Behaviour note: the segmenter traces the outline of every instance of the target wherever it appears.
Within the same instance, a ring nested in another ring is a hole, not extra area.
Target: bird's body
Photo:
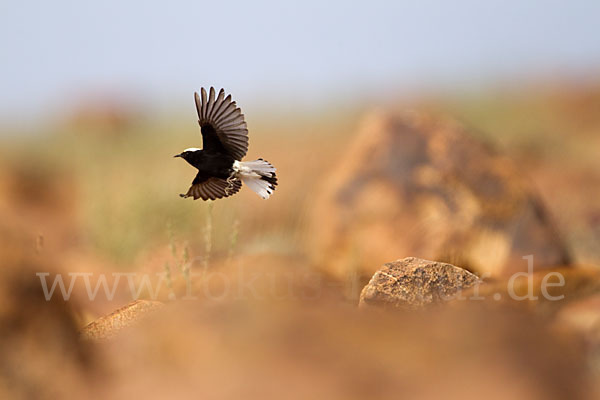
[[[209,97],[203,87],[201,91],[201,97],[195,92],[195,99],[203,141],[203,149],[195,148],[189,148],[174,157],[182,158],[199,170],[188,192],[180,197],[191,197],[195,199],[212,200],[229,196],[238,192],[243,182],[264,199],[268,198],[272,193],[277,185],[276,170],[271,164],[262,159],[246,162],[241,161],[248,149],[248,140],[246,124],[242,112],[231,99],[231,95],[225,97],[223,88],[215,97],[215,90],[211,87]]]
[[[207,177],[214,177],[222,179],[228,179],[233,171],[233,164],[235,159],[228,154],[224,153],[209,153],[202,150],[194,148],[195,149],[186,149],[186,151],[190,151],[190,156],[186,158],[187,162],[198,170],[198,174]]]

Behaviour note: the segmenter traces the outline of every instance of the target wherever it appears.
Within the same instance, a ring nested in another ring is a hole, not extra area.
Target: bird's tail
[[[236,177],[241,179],[246,185],[264,199],[268,199],[275,189],[277,184],[276,169],[272,164],[262,159],[244,162],[238,161],[234,161],[233,169]]]

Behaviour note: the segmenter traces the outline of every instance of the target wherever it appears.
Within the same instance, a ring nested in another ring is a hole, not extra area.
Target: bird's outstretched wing
[[[192,185],[186,194],[180,196],[185,198],[192,197],[195,199],[201,198],[204,200],[214,200],[230,196],[238,192],[242,185],[241,180],[234,178],[227,180],[214,177],[208,177],[199,172],[192,183]]]
[[[231,95],[225,96],[225,92],[222,88],[215,97],[215,89],[211,86],[208,97],[205,89],[201,87],[201,95],[195,92],[195,101],[203,138],[203,150],[208,152],[219,153],[225,152],[233,157],[237,160],[240,160],[246,155],[248,147],[248,133],[247,126],[240,108],[231,99]]]

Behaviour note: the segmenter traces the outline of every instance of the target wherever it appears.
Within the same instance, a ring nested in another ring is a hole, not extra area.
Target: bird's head
[[[196,152],[201,151],[201,149],[195,148],[189,148],[187,149],[186,149],[181,153],[174,156],[175,157],[180,157],[187,161],[189,161],[193,156]]]

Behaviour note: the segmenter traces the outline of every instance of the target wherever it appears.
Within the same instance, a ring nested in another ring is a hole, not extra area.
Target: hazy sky
[[[192,92],[202,85],[224,86],[245,102],[256,100],[275,103],[287,99],[298,102],[360,95],[366,89],[372,92],[393,88],[445,85],[457,82],[486,83],[499,78],[557,73],[572,73],[600,66],[600,1],[502,0],[394,1],[303,0],[298,2],[268,1],[84,1],[54,0],[50,1],[4,0],[0,5],[0,48],[2,56],[0,82],[0,116],[39,115],[53,110],[87,92],[114,92],[143,98],[146,103],[164,106],[190,103]]]

